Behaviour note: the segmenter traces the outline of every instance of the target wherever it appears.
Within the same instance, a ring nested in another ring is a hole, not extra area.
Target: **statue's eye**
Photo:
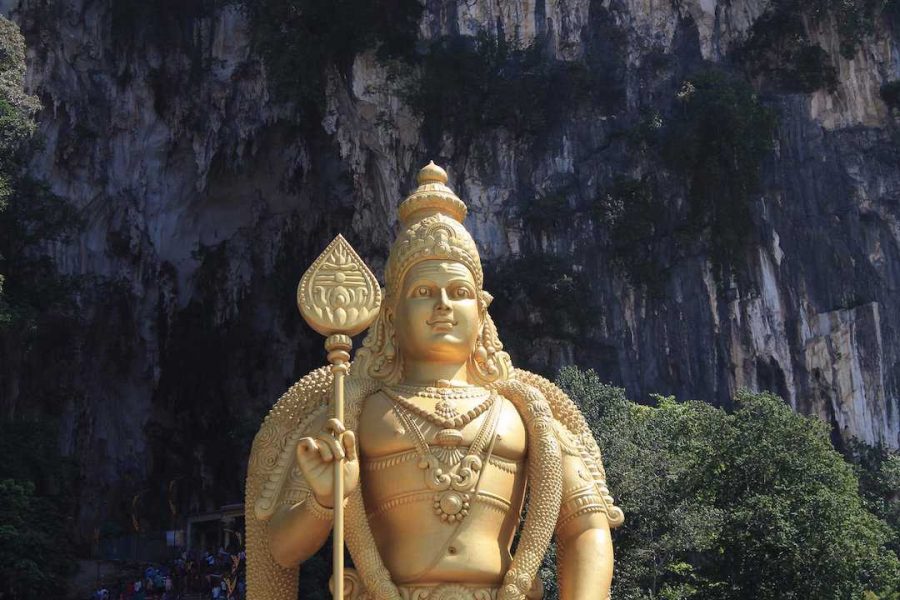
[[[463,286],[456,288],[455,293],[455,297],[463,299],[470,298],[471,294],[469,289]]]
[[[425,286],[419,286],[416,290],[415,294],[419,297],[426,297],[430,295],[430,290]]]

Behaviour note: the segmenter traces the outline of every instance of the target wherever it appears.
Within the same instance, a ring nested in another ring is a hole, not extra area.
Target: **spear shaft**
[[[333,557],[333,599],[338,600],[343,600],[344,590],[344,509],[343,502],[344,492],[343,463],[344,459],[336,456],[334,460],[334,496]],[[334,378],[333,383],[333,416],[342,423],[344,422],[344,379],[348,369],[350,356],[349,352],[352,347],[352,341],[349,336],[338,334],[329,336],[326,340],[325,345]]]

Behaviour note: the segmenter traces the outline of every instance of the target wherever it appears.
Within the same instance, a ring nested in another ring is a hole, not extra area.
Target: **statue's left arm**
[[[554,418],[553,426],[559,443],[562,495],[555,531],[557,546],[557,568],[561,600],[607,600],[613,573],[613,553],[610,530],[624,523],[624,513],[615,504],[607,486],[600,450],[583,415],[575,403],[558,386],[538,375],[517,368],[514,373],[516,380],[540,391],[551,407]]]
[[[609,592],[613,573],[613,550],[609,525],[606,513],[606,504],[581,456],[566,448],[567,444],[563,443],[562,463],[563,473],[563,497],[556,529],[557,551],[557,567],[561,600],[605,600]]]

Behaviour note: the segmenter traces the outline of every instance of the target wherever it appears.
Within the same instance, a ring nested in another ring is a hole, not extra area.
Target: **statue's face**
[[[473,350],[481,326],[475,281],[469,269],[461,263],[442,260],[427,260],[416,264],[407,271],[395,309],[394,324],[399,351],[404,358],[410,360],[461,364],[467,361]]]

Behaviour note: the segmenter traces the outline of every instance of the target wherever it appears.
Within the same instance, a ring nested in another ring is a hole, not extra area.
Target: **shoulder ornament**
[[[606,516],[611,529],[624,523],[624,513],[615,503],[607,485],[605,470],[603,466],[601,452],[592,434],[582,413],[570,398],[555,384],[536,374],[516,368],[513,373],[513,377],[540,390],[547,399],[555,420],[564,429],[557,429],[569,433],[561,436],[567,440],[560,442],[565,451],[576,451],[580,454],[594,481],[598,493],[603,500]]]

